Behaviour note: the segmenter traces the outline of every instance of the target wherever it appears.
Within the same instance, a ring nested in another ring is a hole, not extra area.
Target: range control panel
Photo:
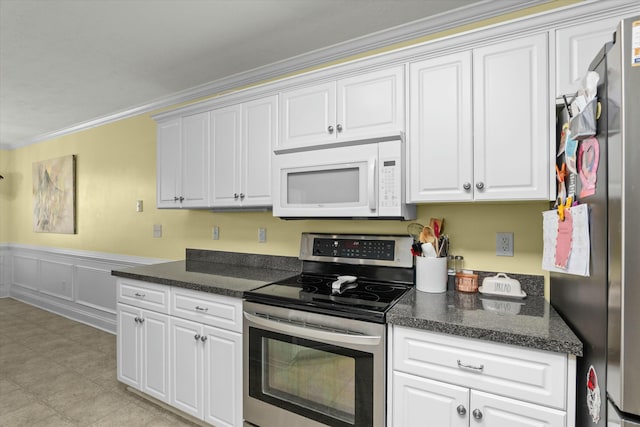
[[[346,239],[339,239],[315,238],[313,244],[313,255],[321,257],[332,257],[358,259],[394,260],[395,250],[395,241],[391,240],[368,240]]]

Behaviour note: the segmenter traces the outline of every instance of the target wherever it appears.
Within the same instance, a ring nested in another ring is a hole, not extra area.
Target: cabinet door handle
[[[336,127],[336,128],[338,132],[342,132],[343,128],[341,124],[338,124]]]
[[[139,323],[142,324],[143,323],[145,319],[143,318],[139,318]]]
[[[201,336],[201,338],[200,338],[203,343],[207,340],[207,337],[205,336]]]
[[[234,193],[233,195],[234,199],[238,199],[239,197],[238,193]]]
[[[174,197],[174,202],[178,201],[180,198],[177,196]]]
[[[139,323],[140,318],[139,317],[135,317],[134,320],[134,322]]]
[[[484,368],[484,365],[476,366],[464,364],[458,359],[457,362],[457,366],[462,369],[468,369],[477,371],[482,372]]]
[[[184,201],[184,197],[182,196],[180,196],[179,199],[180,202],[183,202]]]
[[[334,130],[334,127],[330,125],[329,127],[328,125],[328,130],[329,134],[333,134]]]
[[[204,307],[197,306],[194,308],[198,311],[204,311],[204,312],[208,311],[208,308]]]
[[[244,193],[240,193],[240,199],[244,199],[245,198],[245,194]]]
[[[484,187],[484,183],[482,182],[478,182],[477,184],[476,182],[476,187],[478,190],[482,190]]]
[[[460,404],[457,408],[457,413],[462,416],[464,416],[466,413],[466,409],[464,405]]]
[[[483,417],[483,416],[482,412],[478,409],[474,409],[472,413],[473,417],[477,420],[481,420]]]
[[[467,191],[471,189],[471,183],[467,182],[463,184],[463,189]]]
[[[200,334],[196,334],[194,337],[194,338],[196,341],[200,340],[201,337]]]
[[[133,295],[140,298],[144,298],[146,296],[145,294],[141,294],[137,292]]]

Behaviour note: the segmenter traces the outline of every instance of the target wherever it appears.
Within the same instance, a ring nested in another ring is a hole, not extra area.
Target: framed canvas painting
[[[32,170],[33,198],[33,228],[35,232],[68,234],[75,234],[76,230],[75,211],[75,154],[33,163]]]

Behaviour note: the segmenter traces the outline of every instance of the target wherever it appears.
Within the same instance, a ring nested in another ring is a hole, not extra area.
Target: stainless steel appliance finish
[[[607,44],[593,62],[591,68],[601,75],[597,93],[602,106],[597,137],[600,148],[600,160],[597,175],[597,189],[594,195],[581,199],[590,209],[591,276],[587,278],[556,273],[551,274],[551,303],[564,318],[584,343],[584,357],[578,359],[578,372],[576,420],[578,426],[606,426],[608,419],[620,418],[610,424],[629,426],[640,424],[640,341],[637,337],[640,329],[640,311],[637,306],[640,301],[640,228],[638,220],[640,209],[640,124],[640,64],[632,65],[633,47],[640,49],[640,15],[622,21],[617,29],[613,43]],[[597,371],[600,394],[600,419],[595,421],[589,413],[587,398],[587,373],[591,365]]]
[[[244,415],[245,421],[260,427],[295,426],[299,427],[334,426],[384,426],[385,378],[384,354],[386,346],[384,325],[265,305],[244,302]],[[305,388],[318,387],[318,383],[303,383],[270,384],[269,378],[280,373],[270,374],[265,360],[269,359],[267,340],[273,340],[276,346],[289,346],[288,350],[297,352],[288,367],[289,374],[293,368],[298,376],[307,380],[314,378],[327,385],[327,390],[334,391],[330,383],[341,379],[326,376],[328,369],[323,367],[323,359],[332,364],[344,362],[354,364],[356,384],[345,384],[352,387],[352,393],[344,393],[344,402],[324,401],[320,396],[306,395],[295,395],[288,389],[299,385]],[[338,410],[340,404],[353,410]],[[312,368],[305,370],[299,367],[306,365]],[[310,361],[315,356],[319,361]]]
[[[300,257],[303,261],[302,274],[245,293],[244,310],[244,415],[246,423],[263,427],[296,426],[380,427],[385,425],[385,361],[386,341],[385,314],[413,284],[413,261],[410,251],[412,240],[410,236],[345,235],[306,233],[302,235]]]

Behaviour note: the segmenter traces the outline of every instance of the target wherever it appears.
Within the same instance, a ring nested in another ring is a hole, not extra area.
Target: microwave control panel
[[[378,204],[381,216],[385,216],[385,208],[391,208],[395,210],[390,214],[393,215],[402,202],[402,189],[401,158],[400,156],[402,147],[400,141],[388,141],[390,142],[381,143],[379,147],[379,192],[378,196],[379,200]]]

